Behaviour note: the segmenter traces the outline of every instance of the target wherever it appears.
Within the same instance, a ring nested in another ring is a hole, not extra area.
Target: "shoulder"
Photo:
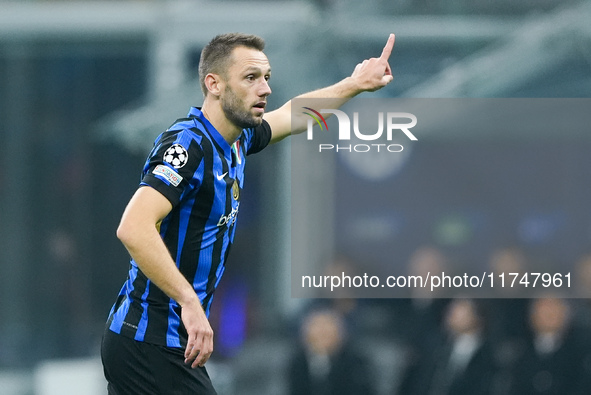
[[[188,152],[190,150],[195,150],[202,151],[202,144],[209,139],[206,138],[207,131],[206,126],[202,124],[198,118],[183,118],[176,121],[164,132],[156,139],[154,146],[154,151],[158,152],[162,152],[167,149],[174,147],[180,151],[184,149]]]
[[[175,121],[161,136],[170,139],[174,138],[175,141],[188,143],[195,141],[200,144],[207,133],[207,128],[199,118],[193,117],[191,118],[182,118]]]
[[[262,120],[262,124],[254,128],[244,129],[243,134],[245,140],[245,144],[246,150],[247,155],[253,154],[259,152],[265,148],[270,142],[272,134],[270,125],[266,120]]]

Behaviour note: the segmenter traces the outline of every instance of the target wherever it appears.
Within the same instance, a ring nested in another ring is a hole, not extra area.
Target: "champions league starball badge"
[[[188,154],[186,150],[182,145],[178,144],[174,144],[165,151],[163,158],[163,160],[171,165],[176,169],[182,168],[188,161]]]

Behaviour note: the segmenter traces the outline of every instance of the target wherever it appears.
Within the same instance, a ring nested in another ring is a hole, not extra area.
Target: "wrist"
[[[181,307],[182,308],[188,308],[192,307],[201,306],[200,300],[199,299],[197,295],[192,288],[190,291],[186,291],[177,301],[177,302]]]
[[[341,82],[343,86],[343,96],[351,98],[365,91],[360,82],[354,76],[345,77]]]

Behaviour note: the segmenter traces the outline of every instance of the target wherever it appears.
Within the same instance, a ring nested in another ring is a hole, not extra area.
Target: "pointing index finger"
[[[391,54],[394,44],[395,40],[395,36],[394,34],[390,34],[387,42],[384,48],[380,57],[380,59],[388,60]]]

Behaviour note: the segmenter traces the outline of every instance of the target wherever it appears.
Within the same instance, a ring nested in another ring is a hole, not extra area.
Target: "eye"
[[[271,77],[270,75],[265,75],[265,77],[264,77],[266,81],[269,81]]]
[[[246,80],[250,81],[254,81],[255,80],[255,76],[252,74],[250,74],[246,76]]]

